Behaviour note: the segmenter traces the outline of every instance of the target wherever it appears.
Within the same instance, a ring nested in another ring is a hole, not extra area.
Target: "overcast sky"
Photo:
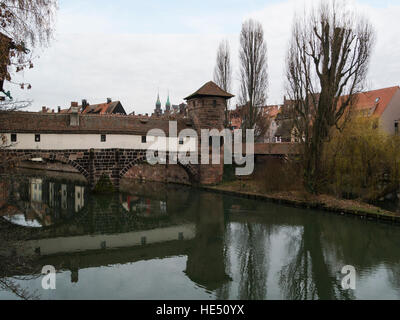
[[[38,111],[44,106],[56,109],[69,107],[71,102],[86,99],[92,104],[105,102],[107,97],[120,100],[128,112],[153,113],[158,90],[164,107],[169,89],[172,104],[179,104],[186,97],[212,78],[218,44],[224,37],[230,41],[235,79],[233,94],[237,94],[237,60],[241,23],[252,16],[263,24],[268,47],[269,77],[268,104],[282,103],[284,93],[283,86],[284,61],[294,13],[303,8],[303,2],[316,2],[312,0],[204,0],[200,1],[184,0],[149,0],[145,1],[131,0],[60,0],[55,39],[50,47],[39,53],[40,57],[35,60],[35,68],[24,73],[23,80],[32,84],[32,90],[23,91],[15,87],[10,88],[15,98],[28,98],[34,101],[31,110]],[[359,12],[365,14],[375,26],[377,39],[368,79],[369,90],[399,85],[400,71],[400,0],[353,0]]]

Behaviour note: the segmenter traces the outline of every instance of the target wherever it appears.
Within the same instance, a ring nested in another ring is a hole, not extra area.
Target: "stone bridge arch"
[[[139,156],[127,164],[126,164],[124,168],[120,170],[119,178],[121,179],[127,174],[129,170],[138,165],[147,163],[147,157],[144,155]],[[178,161],[178,163],[172,165],[177,165],[181,167],[187,173],[190,183],[194,183],[198,182],[198,172],[194,166],[190,164],[183,164]],[[169,158],[167,156],[167,163],[169,162]]]
[[[21,154],[13,154],[9,155],[3,165],[5,168],[14,166],[19,163],[23,161],[28,161],[34,159],[39,158],[51,161],[55,161],[72,166],[74,168],[82,175],[83,175],[88,182],[90,176],[88,171],[81,165],[77,162],[59,153],[51,152],[33,151],[35,152],[25,152]]]

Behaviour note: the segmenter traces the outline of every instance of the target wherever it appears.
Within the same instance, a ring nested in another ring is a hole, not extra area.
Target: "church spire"
[[[161,108],[161,103],[159,93],[158,93],[157,97],[156,108],[159,108],[157,107]]]
[[[166,112],[170,112],[171,108],[170,95],[168,90],[168,96],[166,104]]]
[[[161,109],[162,107],[160,99],[159,92],[158,92],[156,105],[155,114],[159,116],[162,114],[162,109]]]

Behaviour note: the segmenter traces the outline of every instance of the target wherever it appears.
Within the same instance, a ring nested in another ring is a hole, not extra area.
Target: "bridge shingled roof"
[[[169,135],[169,120],[150,118],[141,118],[136,116],[108,115],[79,114],[79,126],[70,126],[70,114],[51,113],[47,114],[30,112],[17,112],[0,112],[0,127],[2,133],[59,133],[82,134],[119,134],[142,135],[147,135],[148,131],[152,129],[161,129],[167,135]],[[177,119],[178,135],[181,130],[191,128],[193,123],[187,118]]]

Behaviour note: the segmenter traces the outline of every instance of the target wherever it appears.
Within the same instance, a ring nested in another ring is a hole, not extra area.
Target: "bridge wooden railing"
[[[255,143],[254,146],[254,154],[257,155],[293,155],[300,154],[301,147],[300,144],[296,143]],[[247,152],[246,151],[246,145],[243,145],[243,153]]]

